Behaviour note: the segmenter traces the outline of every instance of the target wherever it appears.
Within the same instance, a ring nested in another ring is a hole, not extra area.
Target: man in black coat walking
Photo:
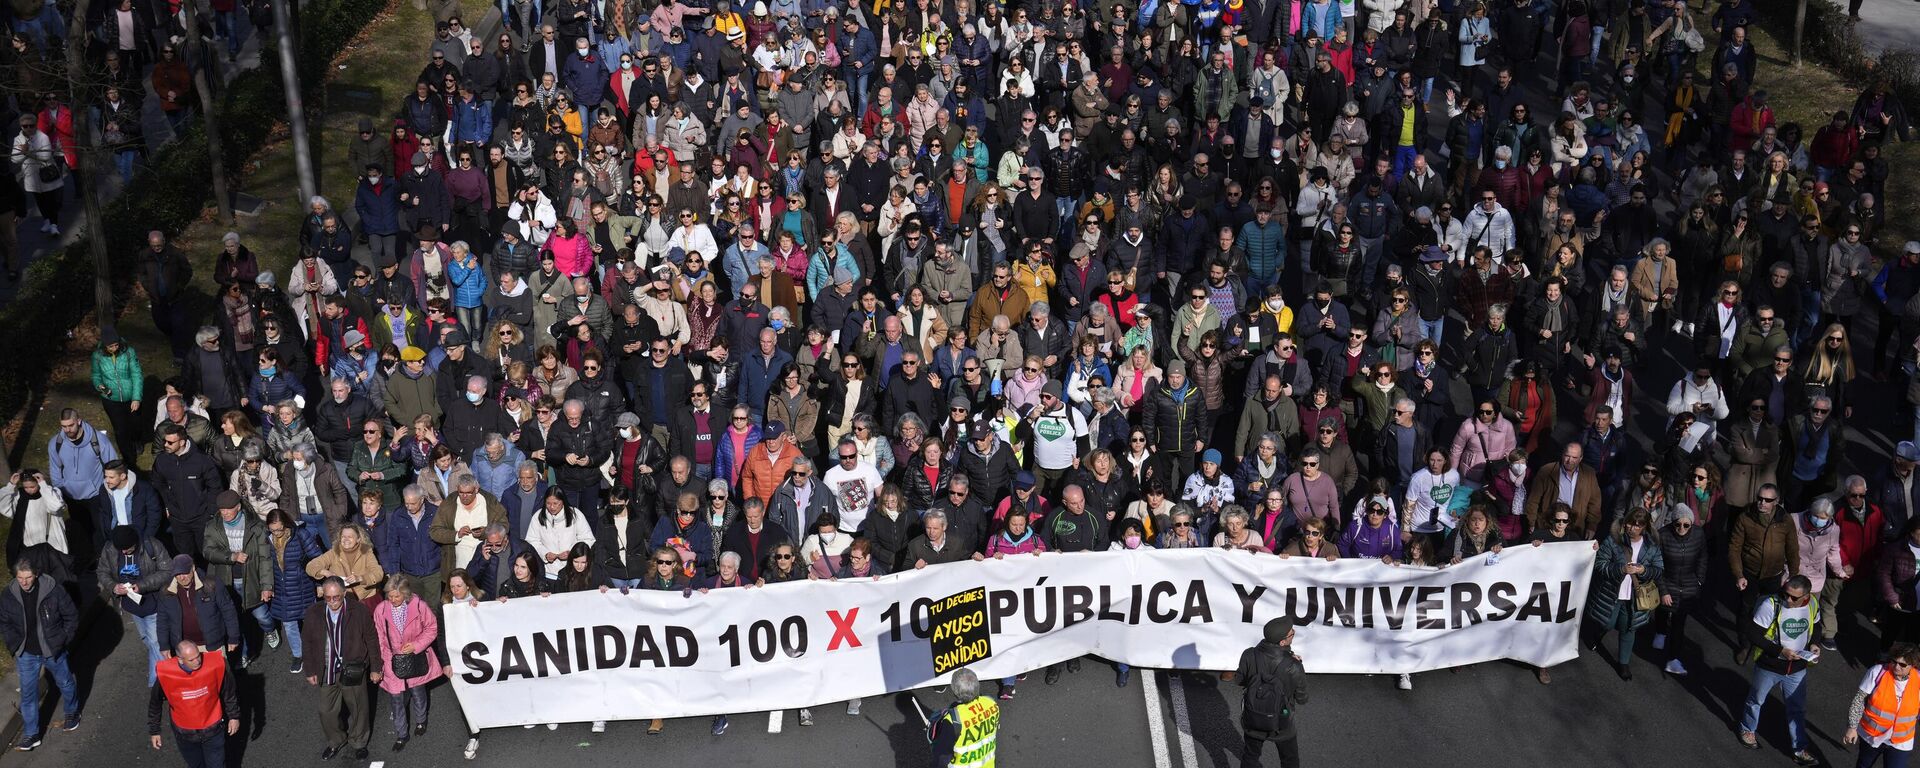
[[[1274,742],[1283,768],[1295,768],[1300,765],[1296,729],[1293,722],[1294,709],[1308,700],[1304,669],[1299,657],[1291,651],[1294,629],[1292,619],[1282,617],[1271,620],[1265,625],[1263,642],[1243,652],[1235,674],[1244,689],[1242,721],[1244,736],[1241,764],[1250,768],[1258,768],[1264,743]]]

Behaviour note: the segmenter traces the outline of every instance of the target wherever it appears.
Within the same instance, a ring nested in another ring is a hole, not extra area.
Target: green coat
[[[1627,563],[1630,547],[1624,542],[1624,534],[1615,534],[1601,539],[1594,567],[1594,582],[1590,589],[1587,604],[1587,619],[1602,630],[1614,627],[1619,606],[1618,587],[1626,574],[1623,569]],[[1656,540],[1649,536],[1641,548],[1639,557],[1634,561],[1645,567],[1645,571],[1635,577],[1638,581],[1646,581],[1658,584],[1664,568],[1664,560],[1661,549]],[[1630,628],[1638,630],[1649,621],[1653,611],[1630,610]]]
[[[386,380],[384,400],[385,410],[394,423],[400,425],[410,425],[420,414],[430,414],[437,423],[442,413],[436,394],[436,377],[434,372],[426,371],[417,379],[410,377],[402,370],[397,370]]]
[[[382,509],[391,509],[401,503],[400,491],[407,479],[407,468],[392,457],[391,449],[383,444],[377,455],[372,454],[364,443],[356,444],[348,467],[347,478],[362,489],[377,488],[382,492]],[[359,480],[362,472],[376,472],[383,476],[378,480]]]
[[[207,582],[225,587],[231,586],[236,566],[242,569],[242,583],[239,606],[245,610],[261,604],[260,592],[273,588],[272,558],[273,553],[265,525],[242,510],[246,531],[243,538],[243,551],[248,558],[244,565],[236,564],[221,522],[217,516],[206,524],[203,536],[202,554],[207,562]]]
[[[108,355],[103,348],[97,348],[92,354],[91,382],[95,391],[107,400],[124,403],[141,399],[144,374],[133,347],[122,344],[122,352],[117,355]]]

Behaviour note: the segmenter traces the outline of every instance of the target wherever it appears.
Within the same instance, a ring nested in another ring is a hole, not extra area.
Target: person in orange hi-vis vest
[[[1912,686],[1914,665],[1920,662],[1920,647],[1900,642],[1890,649],[1884,662],[1868,670],[1852,702],[1848,721],[1858,725],[1842,735],[1843,744],[1850,746],[1859,743],[1858,768],[1869,768],[1883,759],[1886,768],[1902,768],[1906,766],[1914,748],[1916,719],[1920,717],[1920,689]]]
[[[229,672],[225,656],[217,651],[203,652],[197,644],[184,640],[175,647],[175,656],[156,662],[157,683],[149,690],[148,727],[152,749],[162,749],[161,725],[163,708],[171,706],[172,726],[177,746],[188,768],[222,768],[226,766],[225,751],[227,738],[236,734],[239,728],[239,705],[235,680]]]

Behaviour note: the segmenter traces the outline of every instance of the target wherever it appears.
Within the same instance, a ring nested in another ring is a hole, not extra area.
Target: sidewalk
[[[1920,51],[1920,0],[1868,0],[1862,4],[1860,12],[1861,18],[1855,24],[1869,54],[1892,49],[1905,49],[1911,51]]]
[[[29,202],[29,215],[21,218],[17,231],[16,246],[20,255],[20,265],[23,270],[56,246],[63,247],[74,242],[83,226],[84,206],[77,194],[70,193],[59,222],[61,234],[56,240],[40,230],[42,219]],[[137,168],[167,147],[176,137],[158,105],[159,100],[152,90],[149,77],[143,77],[142,82],[146,84],[142,105],[141,129],[147,145],[147,153]],[[226,61],[224,42],[213,41],[206,42],[221,53],[218,76],[222,87],[240,73],[257,67],[260,61],[262,36],[255,34],[247,38],[235,63]],[[120,194],[123,184],[109,163],[98,180],[87,188],[101,193],[103,204]],[[14,299],[21,283],[7,280],[0,274],[0,306],[4,306]]]

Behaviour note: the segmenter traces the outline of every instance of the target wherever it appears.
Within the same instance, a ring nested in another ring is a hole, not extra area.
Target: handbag
[[[1650,580],[1635,579],[1633,586],[1633,610],[1644,612],[1653,610],[1660,605],[1660,595],[1658,586]]]
[[[337,684],[343,686],[356,686],[364,684],[369,677],[370,665],[364,661],[344,661],[337,678]]]
[[[391,634],[389,634],[390,665],[393,675],[400,680],[413,680],[426,676],[428,672],[428,666],[424,652],[401,653],[391,646]],[[344,670],[341,677],[345,678]]]
[[[65,175],[64,164],[64,158],[59,152],[55,152],[51,161],[39,167],[37,173],[39,181],[45,184],[50,184],[58,181]]]
[[[1684,31],[1682,35],[1682,42],[1689,51],[1693,53],[1699,53],[1704,50],[1705,45],[1704,40],[1700,32],[1694,27],[1690,25]]]

